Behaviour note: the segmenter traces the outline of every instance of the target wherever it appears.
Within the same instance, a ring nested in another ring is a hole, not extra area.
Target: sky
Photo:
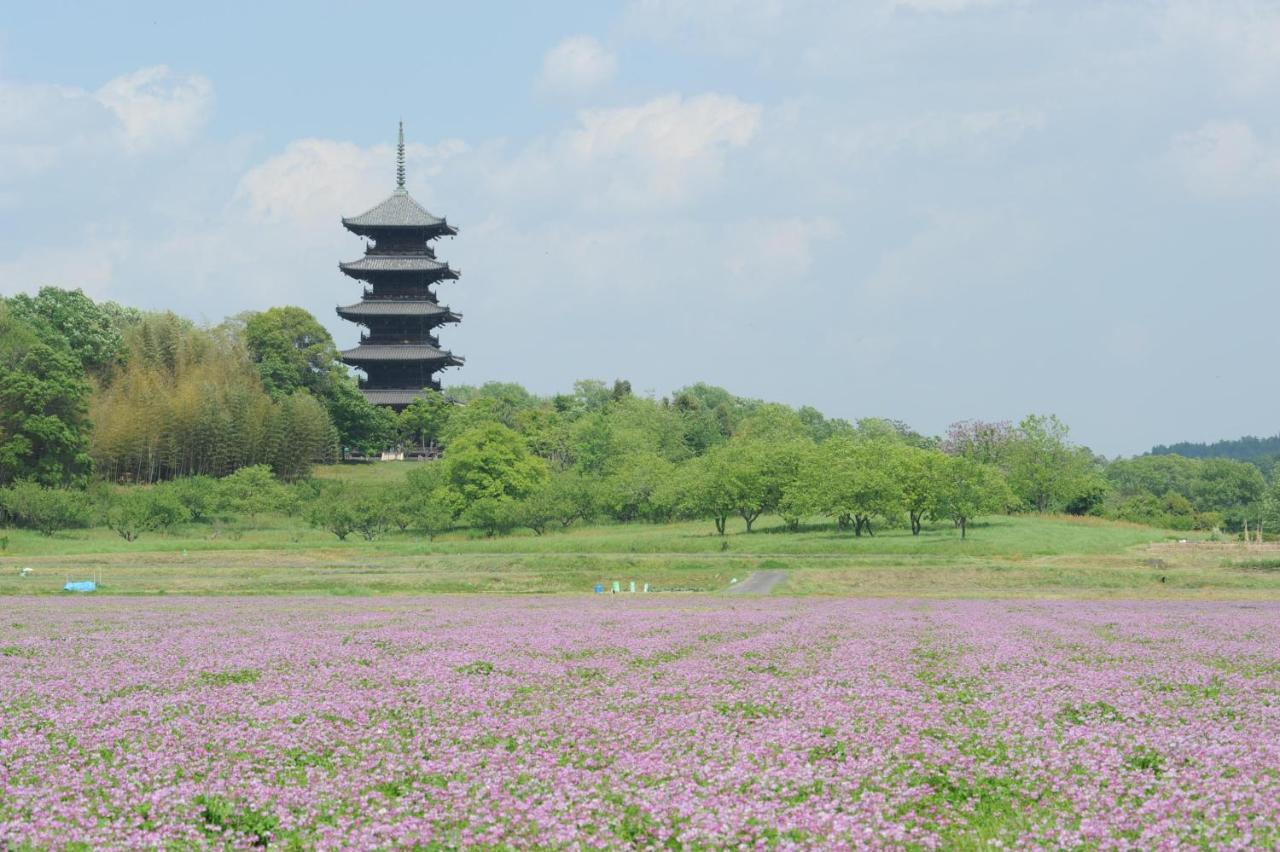
[[[0,295],[57,285],[149,309],[170,309],[204,322],[285,303],[309,308],[345,347],[360,333],[332,311],[359,298],[360,286],[336,267],[361,255],[364,243],[340,226],[393,191],[396,121],[405,121],[410,194],[460,229],[437,249],[463,276],[440,287],[441,300],[466,316],[440,336],[467,364],[444,374],[445,384],[517,381],[539,394],[568,390],[577,378],[628,379],[637,391],[661,395],[702,380],[745,396],[817,407],[832,417],[893,417],[933,435],[960,419],[1018,420],[1029,412],[1058,413],[1076,441],[1108,455],[1139,453],[1156,443],[1280,433],[1280,398],[1267,378],[1280,348],[1280,109],[1280,3],[1255,0],[1093,2],[1089,0],[636,0],[614,3],[77,3],[0,1]]]

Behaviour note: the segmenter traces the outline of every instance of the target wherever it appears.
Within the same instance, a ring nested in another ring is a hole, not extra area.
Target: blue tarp
[[[64,586],[64,591],[75,592],[95,592],[97,587],[95,581],[73,581],[67,582]]]

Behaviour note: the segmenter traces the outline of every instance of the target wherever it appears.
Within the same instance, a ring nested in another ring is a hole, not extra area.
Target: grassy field
[[[590,592],[594,584],[635,581],[661,591],[716,592],[760,569],[788,570],[788,578],[774,593],[950,597],[1025,597],[1280,598],[1280,547],[1178,540],[1183,534],[1086,518],[1021,516],[988,518],[974,525],[966,541],[948,524],[929,527],[917,538],[902,529],[889,529],[861,539],[823,524],[788,533],[777,520],[762,519],[750,535],[737,523],[721,538],[709,522],[583,526],[536,536],[528,532],[490,540],[462,530],[430,542],[416,533],[393,532],[370,542],[353,537],[344,542],[293,517],[261,516],[252,523],[187,525],[169,534],[149,534],[130,544],[103,528],[65,532],[48,538],[27,531],[7,530],[8,546],[0,555],[0,594],[56,594],[67,579],[86,579],[101,571],[103,591],[124,594],[220,594],[541,593]],[[317,475],[345,478],[353,489],[388,483],[414,465],[386,463],[324,467]]]

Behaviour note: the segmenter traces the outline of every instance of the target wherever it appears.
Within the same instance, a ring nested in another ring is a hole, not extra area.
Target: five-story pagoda
[[[439,281],[459,278],[459,273],[437,259],[430,242],[440,237],[456,235],[457,230],[419,205],[405,190],[404,134],[401,122],[397,158],[397,186],[391,197],[359,216],[341,219],[344,228],[371,241],[362,259],[338,264],[343,273],[366,284],[361,302],[336,309],[340,317],[367,327],[357,346],[341,353],[344,363],[363,371],[367,377],[360,386],[370,403],[389,406],[398,411],[407,406],[427,388],[441,389],[436,373],[449,366],[460,366],[464,359],[440,348],[436,332],[440,325],[460,321],[460,315],[439,304],[433,288]]]

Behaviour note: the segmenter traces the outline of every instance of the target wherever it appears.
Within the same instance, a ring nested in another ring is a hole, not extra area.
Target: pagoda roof
[[[405,228],[438,230],[450,234],[456,234],[456,229],[448,225],[447,221],[430,213],[415,200],[401,186],[392,195],[376,206],[355,217],[345,217],[341,220],[344,226],[356,231],[373,228]]]
[[[445,361],[453,363],[461,363],[462,359],[428,344],[369,344],[365,343],[340,352],[343,360],[350,363],[364,361]]]
[[[351,318],[396,316],[423,317],[446,315],[456,320],[462,317],[446,307],[430,301],[408,300],[387,300],[367,300],[352,305],[335,308],[338,315]]]
[[[407,388],[403,389],[371,388],[360,390],[368,402],[375,405],[409,405],[423,396],[424,389]]]
[[[455,278],[459,277],[459,272],[450,268],[447,263],[438,261],[424,255],[367,255],[359,260],[339,263],[339,268],[345,273],[354,277],[360,277],[352,273],[381,272],[428,272],[443,271],[442,277]]]

